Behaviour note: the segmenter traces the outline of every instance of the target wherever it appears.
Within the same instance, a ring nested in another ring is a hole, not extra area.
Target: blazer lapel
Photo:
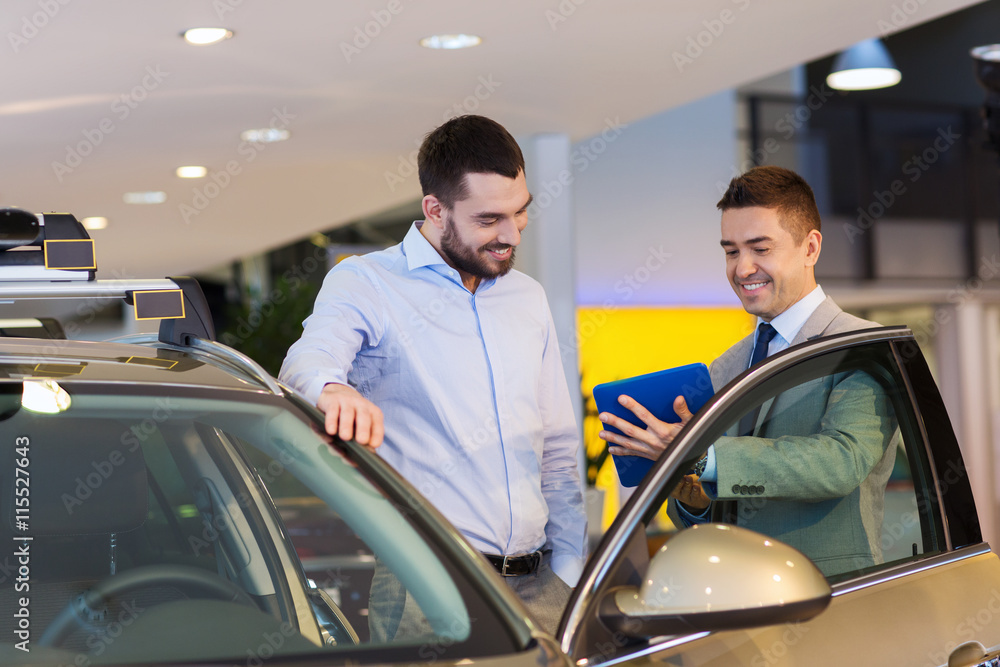
[[[835,303],[831,297],[827,296],[824,301],[820,304],[799,331],[790,345],[796,345],[818,337],[822,335],[832,322],[842,311],[840,307]]]

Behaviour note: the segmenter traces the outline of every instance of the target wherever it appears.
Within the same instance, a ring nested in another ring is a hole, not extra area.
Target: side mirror
[[[825,578],[810,560],[800,552],[774,539],[737,526],[722,524],[702,524],[683,530],[669,540],[653,557],[641,587],[620,587],[610,590],[601,602],[600,619],[611,630],[635,638],[752,627],[807,620],[822,612],[831,601],[831,590]]]

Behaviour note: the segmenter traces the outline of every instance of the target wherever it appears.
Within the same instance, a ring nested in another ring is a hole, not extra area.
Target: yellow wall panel
[[[708,364],[733,344],[753,331],[755,319],[740,308],[577,308],[578,350],[585,410],[583,431],[588,460],[588,482],[605,491],[605,500],[602,527],[606,530],[620,507],[618,479],[611,459],[601,460],[607,444],[597,436],[602,428],[592,396],[593,387],[598,384],[687,364],[700,362]]]

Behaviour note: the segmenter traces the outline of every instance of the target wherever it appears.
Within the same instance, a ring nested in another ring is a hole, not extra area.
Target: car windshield
[[[1,661],[75,665],[220,660],[258,665],[275,655],[352,651],[361,659],[377,651],[440,657],[448,647],[458,646],[464,656],[510,649],[508,634],[499,630],[474,637],[470,629],[490,626],[489,613],[413,516],[420,510],[395,503],[286,400],[253,392],[149,389],[128,385],[65,385],[67,401],[48,414],[30,410],[22,382],[0,384],[0,495],[0,530],[5,553],[0,552]],[[399,599],[419,610],[408,628],[399,628]]]

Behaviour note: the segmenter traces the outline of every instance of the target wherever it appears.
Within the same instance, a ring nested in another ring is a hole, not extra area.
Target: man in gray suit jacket
[[[890,402],[881,385],[868,373],[853,371],[819,377],[782,393],[713,444],[673,495],[682,502],[679,519],[688,524],[723,518],[787,542],[809,555],[826,575],[845,572],[881,562],[881,530],[885,487],[894,462],[895,447],[890,446],[897,428]],[[880,326],[843,312],[815,281],[814,268],[821,249],[820,218],[810,186],[794,172],[777,167],[758,167],[733,179],[717,207],[722,211],[722,247],[726,255],[727,277],[746,311],[758,317],[758,330],[729,349],[710,366],[713,385],[717,390],[765,356],[821,336]],[[647,425],[645,431],[605,412],[600,418],[626,435],[602,431],[611,452],[657,458],[691,416],[682,396],[673,405],[682,423],[670,424],[660,421],[628,396],[619,400]]]

